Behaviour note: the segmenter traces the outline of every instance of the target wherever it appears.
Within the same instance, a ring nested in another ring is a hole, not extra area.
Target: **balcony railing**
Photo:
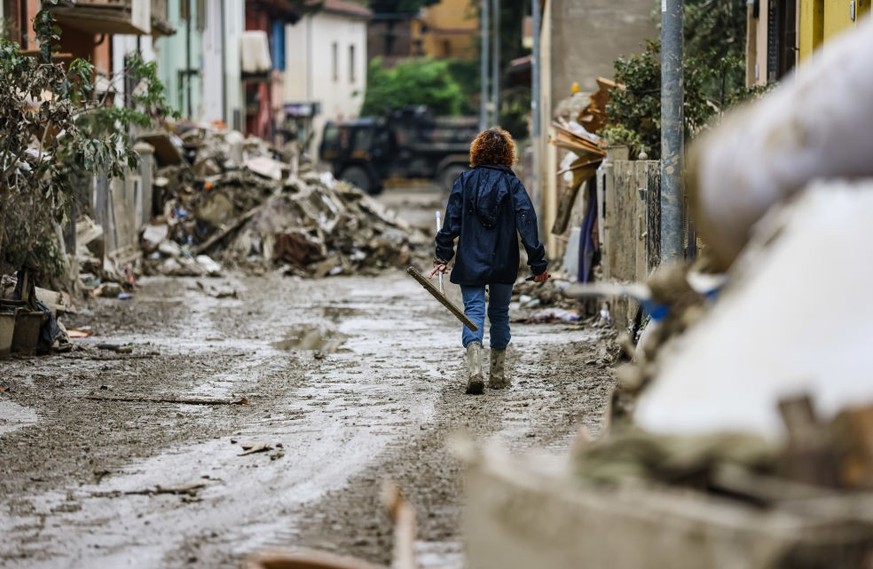
[[[175,31],[169,23],[167,0],[76,0],[72,6],[58,6],[52,10],[56,18],[60,23],[91,33],[100,34],[170,35]]]

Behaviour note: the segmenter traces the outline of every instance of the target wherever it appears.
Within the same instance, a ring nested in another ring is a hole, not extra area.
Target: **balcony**
[[[170,35],[176,32],[169,22],[167,0],[75,0],[71,6],[59,6],[52,9],[52,13],[60,24],[69,26],[89,33],[100,34]]]

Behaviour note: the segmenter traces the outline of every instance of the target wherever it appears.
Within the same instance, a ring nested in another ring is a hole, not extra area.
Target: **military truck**
[[[478,131],[478,120],[474,117],[435,117],[426,107],[410,107],[393,111],[383,118],[368,117],[340,122],[328,122],[325,126],[319,152],[322,161],[330,164],[334,175],[353,184],[372,195],[382,191],[386,179],[431,179],[444,188],[450,189],[456,177],[468,168],[470,143]]]

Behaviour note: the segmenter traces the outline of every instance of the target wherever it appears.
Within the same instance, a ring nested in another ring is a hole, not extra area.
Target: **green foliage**
[[[644,150],[653,158],[657,157],[660,145],[660,51],[658,42],[649,42],[643,54],[619,59],[615,62],[615,80],[625,85],[625,89],[614,89],[606,110],[611,122],[600,134],[613,144],[630,146],[634,155]]]
[[[461,108],[461,114],[467,115],[478,114],[479,110],[478,104],[480,92],[479,83],[480,65],[478,60],[454,60],[446,60],[448,67],[448,72],[461,88],[464,98]]]
[[[744,61],[745,53],[747,0],[686,0],[684,7],[684,40],[686,52],[700,58],[703,64],[709,67],[723,66],[726,59]],[[728,72],[721,75],[723,85],[712,84],[707,86],[707,90],[714,92],[723,90],[727,93],[742,91],[745,86],[745,75],[743,66],[734,65]]]
[[[136,87],[127,108],[116,107],[97,97],[93,87],[94,67],[84,60],[75,60],[67,66],[52,61],[52,54],[61,33],[48,11],[42,10],[34,17],[34,28],[40,44],[39,58],[23,55],[19,45],[7,39],[0,39],[0,107],[0,260],[18,267],[24,264],[46,271],[58,271],[62,260],[55,247],[58,224],[66,221],[74,198],[88,191],[82,181],[95,172],[106,172],[111,176],[122,176],[128,168],[136,165],[136,156],[131,150],[129,130],[133,125],[147,126],[152,120],[167,114],[167,108],[154,64],[144,64],[140,58],[130,59],[128,73]]]
[[[513,87],[515,88],[504,89],[501,94],[501,98],[500,125],[512,135],[516,140],[527,138],[529,131],[529,126],[528,122],[531,110],[531,92],[529,88],[523,87]]]
[[[745,74],[744,46],[746,0],[686,0],[685,5],[685,55],[683,67],[685,133],[687,139],[691,138],[731,106],[756,94],[744,86]],[[600,133],[612,144],[629,145],[634,156],[644,149],[652,160],[660,157],[660,41],[650,41],[642,54],[620,59],[615,62],[615,78],[627,88],[614,90],[607,110],[611,123]]]
[[[449,71],[448,62],[428,59],[407,60],[389,68],[384,67],[380,59],[376,58],[369,64],[366,94],[361,114],[367,116],[381,116],[393,109],[411,105],[427,105],[437,116],[459,115],[465,100],[461,87]]]

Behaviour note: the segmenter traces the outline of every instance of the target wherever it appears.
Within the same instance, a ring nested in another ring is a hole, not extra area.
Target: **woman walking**
[[[461,335],[469,374],[466,394],[479,394],[483,393],[482,349],[486,308],[486,285],[488,289],[487,313],[490,324],[490,370],[488,386],[495,389],[507,388],[510,383],[505,371],[506,349],[510,341],[509,306],[519,267],[518,235],[527,253],[528,264],[536,282],[545,282],[549,277],[544,248],[538,238],[538,224],[533,206],[524,186],[511,169],[516,159],[514,142],[508,132],[498,128],[482,131],[473,141],[470,150],[470,170],[460,175],[455,182],[447,205],[442,229],[437,233],[434,266],[430,276],[447,271],[449,262],[455,257],[454,240],[458,238],[457,255],[449,280],[461,287],[465,313],[479,328],[476,333],[465,326]]]

